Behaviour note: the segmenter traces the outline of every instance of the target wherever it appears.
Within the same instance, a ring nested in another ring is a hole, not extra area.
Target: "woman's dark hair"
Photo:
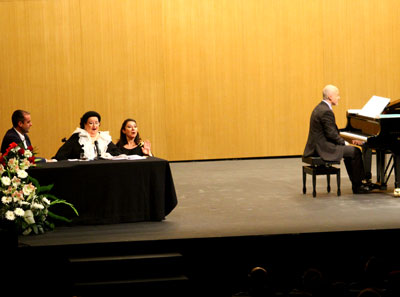
[[[84,125],[86,124],[88,119],[91,117],[97,117],[99,122],[101,122],[101,118],[100,114],[94,111],[88,111],[81,117],[80,122],[80,128],[83,129],[84,129]]]
[[[129,119],[124,120],[124,121],[122,124],[120,131],[120,138],[116,145],[119,147],[122,147],[127,144],[127,140],[126,136],[123,132],[124,129],[128,122],[132,121],[132,122],[136,123],[137,122],[133,119],[127,118]],[[137,132],[137,134],[134,140],[135,144],[139,145],[139,144],[141,141],[141,139],[139,135],[139,132]]]

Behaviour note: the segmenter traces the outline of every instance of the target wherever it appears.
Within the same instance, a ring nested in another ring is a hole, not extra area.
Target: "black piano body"
[[[347,114],[347,124],[345,128],[340,130],[340,135],[349,142],[353,139],[365,140],[364,149],[370,148],[376,152],[376,173],[377,180],[374,184],[378,189],[386,190],[388,180],[393,170],[395,171],[395,188],[400,188],[400,99],[389,103],[378,118],[371,118],[349,112]],[[386,160],[386,154],[390,154],[389,160]]]

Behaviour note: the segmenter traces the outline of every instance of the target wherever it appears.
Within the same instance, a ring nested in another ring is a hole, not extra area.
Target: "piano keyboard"
[[[367,141],[367,137],[362,135],[348,132],[341,131],[343,132],[340,132],[340,136],[344,137],[342,138],[347,138],[359,140],[366,142]]]

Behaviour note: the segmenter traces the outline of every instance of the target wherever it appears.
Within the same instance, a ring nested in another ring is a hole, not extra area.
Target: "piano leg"
[[[386,190],[387,186],[385,182],[385,177],[386,157],[386,152],[383,150],[377,150],[376,153],[376,160],[377,180],[377,184],[381,190]]]
[[[395,188],[400,188],[400,155],[398,154],[393,154],[393,159],[395,179]]]
[[[327,174],[327,191],[329,194],[331,190],[330,183],[330,174]]]
[[[313,188],[313,197],[316,197],[316,175],[313,174],[312,178]]]

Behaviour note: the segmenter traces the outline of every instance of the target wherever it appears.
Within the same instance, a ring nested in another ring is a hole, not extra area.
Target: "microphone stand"
[[[100,160],[101,159],[101,155],[97,140],[95,140],[94,145],[95,143],[95,148],[97,155],[96,160]]]

